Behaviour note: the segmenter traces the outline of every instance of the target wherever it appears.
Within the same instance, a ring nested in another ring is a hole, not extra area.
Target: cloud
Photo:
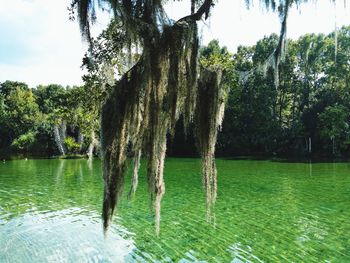
[[[0,40],[0,82],[7,79],[25,81],[31,86],[35,86],[39,84],[57,83],[67,85],[82,84],[81,78],[82,72],[80,67],[83,55],[87,46],[83,44],[80,35],[78,24],[68,20],[68,10],[69,0],[63,1],[31,0],[32,1],[14,0],[3,0],[0,12],[0,35],[2,36]]]

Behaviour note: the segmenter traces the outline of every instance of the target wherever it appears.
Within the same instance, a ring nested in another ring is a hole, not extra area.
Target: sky
[[[46,84],[55,83],[63,85],[82,85],[81,77],[83,73],[81,66],[82,58],[87,48],[87,44],[83,42],[80,33],[78,23],[68,19],[69,15],[67,8],[71,0],[0,0],[1,4],[0,13],[0,82],[7,80],[25,81],[29,86],[34,87],[40,84]],[[213,9],[211,17],[199,26],[202,37],[202,44],[206,44],[213,39],[218,39],[221,45],[227,46],[230,51],[234,53],[238,45],[253,45],[258,40],[272,33],[278,33],[280,29],[280,21],[278,15],[268,12],[255,1],[253,6],[248,11],[243,0],[219,0]],[[336,6],[328,0],[318,0],[292,9],[288,21],[288,37],[295,39],[306,33],[328,33],[334,30],[335,26],[350,25],[350,3],[344,7],[344,0],[338,1]],[[170,17],[175,19],[187,14],[190,4],[169,1],[166,10]],[[97,35],[107,24],[108,16],[100,13],[98,22],[94,27],[94,34]]]

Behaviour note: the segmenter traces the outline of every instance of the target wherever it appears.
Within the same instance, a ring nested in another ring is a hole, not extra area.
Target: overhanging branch
[[[207,19],[209,14],[210,8],[214,5],[213,0],[205,0],[204,2],[195,13],[192,14],[184,17],[178,20],[176,23],[187,22],[193,21],[197,21],[201,19],[203,15],[205,15],[205,19]]]

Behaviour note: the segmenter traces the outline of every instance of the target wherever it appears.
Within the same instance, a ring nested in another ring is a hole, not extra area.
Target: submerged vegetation
[[[179,262],[183,261],[220,262],[244,261],[259,262],[323,262],[330,260],[337,262],[348,262],[350,258],[350,246],[348,232],[350,225],[349,219],[350,168],[348,163],[297,163],[254,160],[217,160],[218,178],[218,199],[215,206],[215,228],[205,220],[205,198],[201,189],[200,164],[199,159],[177,158],[167,158],[164,173],[167,186],[167,191],[162,204],[162,219],[160,237],[154,238],[154,226],[149,210],[146,171],[146,160],[142,159],[139,180],[139,187],[134,202],[127,202],[125,192],[118,207],[118,216],[113,221],[106,241],[101,234],[100,214],[101,208],[101,163],[98,159],[91,162],[84,160],[23,160],[0,163],[0,201],[2,205],[0,231],[0,252],[3,262],[45,262],[54,254],[59,262],[63,258],[69,261],[88,261],[92,259],[113,262]],[[125,187],[131,187],[128,179]],[[132,175],[129,171],[127,179]]]

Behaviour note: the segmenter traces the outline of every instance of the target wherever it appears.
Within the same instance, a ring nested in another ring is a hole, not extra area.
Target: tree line
[[[98,117],[94,116],[94,112],[89,103],[89,95],[84,86],[64,87],[60,85],[53,84],[49,85],[40,85],[32,89],[25,83],[13,81],[6,81],[0,84],[0,147],[2,155],[17,154],[19,153],[43,156],[66,155],[83,153],[91,156],[98,147]]]
[[[307,34],[296,40],[288,40],[288,49],[278,68],[278,76],[279,86],[275,85],[275,71],[271,68],[266,68],[265,63],[276,47],[279,37],[274,34],[265,37],[252,46],[240,46],[235,54],[231,54],[225,47],[220,47],[218,41],[214,40],[200,50],[200,64],[209,66],[219,65],[225,69],[225,80],[230,87],[224,121],[218,136],[217,155],[222,156],[253,155],[306,156],[310,155],[321,156],[348,156],[350,141],[349,135],[350,81],[350,27],[343,27],[337,31],[329,34]],[[91,79],[87,79],[85,86],[64,87],[59,85],[41,85],[32,89],[25,83],[10,81],[0,82],[0,149],[2,155],[10,153],[21,153],[45,156],[75,154],[98,155],[100,123],[100,106],[107,93],[106,88],[98,88],[91,84]],[[167,155],[186,156],[197,156],[196,149],[193,137],[193,126],[185,130],[181,122],[177,123],[175,135],[168,138],[169,151]]]
[[[253,46],[240,46],[235,54],[231,55],[226,48],[221,48],[216,40],[209,43],[207,47],[202,48],[201,59],[208,63],[224,63],[227,70],[231,73],[230,84],[230,90],[222,128],[218,138],[217,154],[223,156],[251,155],[284,156],[294,157],[298,156],[337,157],[349,157],[350,133],[349,127],[350,91],[350,27],[346,26],[327,35],[321,34],[307,34],[296,40],[287,40],[288,49],[278,68],[278,86],[275,85],[275,72],[272,67],[267,67],[266,62],[278,43],[279,38],[275,33],[260,40]],[[181,131],[181,123],[178,127],[178,136],[173,139],[172,154],[181,155],[183,150],[187,155],[194,155],[191,136],[185,136]]]

